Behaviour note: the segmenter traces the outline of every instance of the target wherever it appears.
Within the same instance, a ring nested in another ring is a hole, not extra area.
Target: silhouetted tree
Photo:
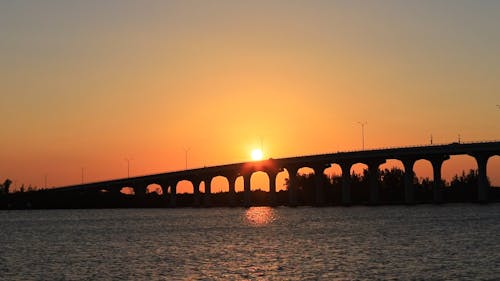
[[[352,202],[357,203],[365,203],[369,201],[369,177],[368,172],[365,168],[362,173],[358,174],[359,173],[353,172],[351,175],[351,198]]]
[[[331,186],[331,192],[329,193],[331,197],[332,202],[339,204],[341,203],[342,199],[342,185],[343,179],[341,175],[333,175],[330,177],[329,184],[330,188]]]
[[[9,179],[6,179],[2,185],[4,191],[7,195],[9,192],[10,186],[12,183],[13,182]]]
[[[466,174],[464,170],[460,176],[456,175],[453,178],[450,184],[451,187],[458,186],[476,186],[478,181],[478,171],[472,169]]]
[[[449,198],[453,201],[474,201],[476,197],[477,193],[478,177],[478,171],[470,169],[467,174],[464,170],[461,175],[455,175],[451,181],[449,187]]]
[[[380,171],[381,191],[380,197],[382,201],[386,201],[395,202],[403,200],[404,180],[404,170],[394,167],[390,169],[385,169]]]
[[[298,175],[296,180],[297,188],[298,200],[300,204],[313,205],[315,201],[315,195],[316,191],[315,189],[314,174],[311,173],[309,174]]]

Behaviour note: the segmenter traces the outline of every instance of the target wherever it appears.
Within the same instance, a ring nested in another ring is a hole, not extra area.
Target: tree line
[[[450,182],[442,181],[440,187],[444,202],[473,202],[477,200],[478,171],[471,169],[453,177]],[[378,185],[379,187],[379,201],[384,204],[399,203],[404,202],[404,188],[405,174],[404,170],[395,167],[390,169],[384,169],[379,171]],[[367,204],[370,200],[370,188],[368,171],[366,169],[361,173],[354,173],[350,175],[351,189],[351,199],[354,204]],[[323,193],[328,205],[334,205],[341,204],[342,192],[342,176],[338,175],[329,176],[324,175]],[[316,192],[314,174],[310,174],[300,175],[297,179],[299,204],[309,205],[315,202]],[[433,194],[434,184],[432,180],[428,178],[418,178],[414,175],[413,180],[413,184],[416,203],[433,202]],[[491,195],[498,199],[496,192],[498,188],[490,188],[493,192]]]
[[[117,192],[109,192],[104,190],[63,192],[48,190],[21,190],[7,195],[12,182],[8,179],[0,187],[0,209],[13,208],[17,209],[24,208],[116,208],[139,207],[170,207],[170,194],[162,195],[155,192],[148,193],[142,198]],[[477,196],[478,174],[477,170],[469,170],[453,177],[449,182],[443,181],[440,186],[443,202],[476,202]],[[404,204],[404,170],[397,168],[380,170],[378,180],[380,204]],[[363,173],[354,173],[350,175],[351,189],[351,203],[355,205],[370,204],[370,188],[368,171],[364,169]],[[297,204],[315,206],[316,202],[316,181],[313,173],[298,175],[297,180]],[[330,206],[342,205],[342,176],[336,175],[323,175],[323,188],[322,193],[325,205]],[[433,203],[433,194],[434,182],[428,178],[418,178],[414,176],[413,181],[415,203]],[[211,206],[228,206],[233,201],[229,192],[221,192],[211,194]],[[269,192],[261,190],[255,190],[251,192],[252,205],[271,205]],[[196,199],[193,193],[176,194],[176,207],[187,207],[195,205]],[[288,189],[277,192],[275,204],[280,205],[288,205],[289,199]],[[489,195],[490,201],[500,202],[500,188],[489,187]],[[237,192],[236,197],[236,205],[244,205],[244,192]],[[203,203],[203,193],[199,201]]]

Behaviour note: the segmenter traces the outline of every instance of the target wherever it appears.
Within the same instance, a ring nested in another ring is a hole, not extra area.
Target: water
[[[0,280],[372,280],[377,279],[392,280],[500,280],[500,204],[484,205],[407,206],[330,208],[275,208],[261,207],[246,209],[147,209],[0,211]]]

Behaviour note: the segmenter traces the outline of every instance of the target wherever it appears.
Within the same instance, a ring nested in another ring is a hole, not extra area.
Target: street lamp
[[[81,167],[81,179],[83,185],[84,183],[84,167]]]
[[[127,177],[130,178],[130,161],[134,160],[133,159],[125,158],[125,161],[127,161]]]
[[[263,155],[264,152],[263,147],[263,138],[261,137],[259,137],[260,141],[260,149]]]
[[[189,152],[191,148],[185,148],[183,149],[185,153],[185,168],[187,171],[188,165],[188,152]]]
[[[364,126],[368,123],[365,121],[363,122],[359,122],[357,123],[361,125],[362,139],[362,149],[363,151],[365,146],[364,143]]]

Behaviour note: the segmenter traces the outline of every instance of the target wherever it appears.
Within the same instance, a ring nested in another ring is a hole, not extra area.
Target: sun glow
[[[263,158],[263,153],[261,149],[255,149],[253,150],[252,150],[251,154],[251,158],[254,160],[262,160]]]

